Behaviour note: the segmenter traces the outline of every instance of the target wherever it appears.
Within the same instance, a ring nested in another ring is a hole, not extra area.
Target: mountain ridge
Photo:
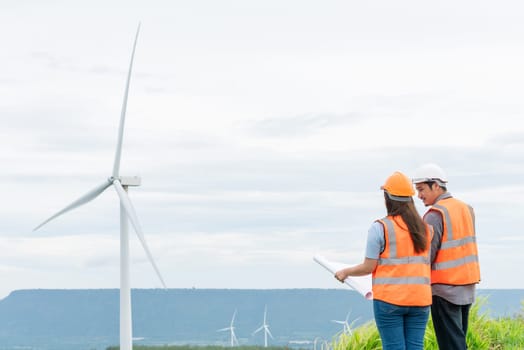
[[[288,345],[290,341],[304,340],[310,342],[317,338],[330,341],[343,327],[332,320],[344,320],[349,313],[348,322],[357,326],[372,319],[372,303],[356,292],[346,289],[187,289],[132,289],[133,336],[143,338],[143,344],[178,344],[229,345],[229,333],[217,331],[230,325],[232,314],[236,309],[235,332],[241,345],[263,345],[263,334],[251,335],[263,323],[263,313],[266,306],[269,327],[275,339],[270,339],[270,345]],[[0,350],[11,350],[22,345],[30,349],[52,350],[72,350],[89,349],[104,350],[108,346],[118,344],[119,322],[119,289],[26,289],[14,291],[0,301]],[[494,317],[514,315],[519,312],[521,300],[524,300],[524,289],[507,290],[479,289],[477,295],[489,297],[483,309]]]

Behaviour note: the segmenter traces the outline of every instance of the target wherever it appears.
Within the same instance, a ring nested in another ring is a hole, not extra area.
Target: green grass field
[[[468,348],[476,350],[517,350],[524,349],[524,302],[523,302],[519,313],[516,309],[516,314],[512,317],[496,318],[490,318],[486,313],[482,314],[479,311],[480,307],[486,302],[486,298],[479,298],[471,308],[467,339]],[[382,349],[379,333],[373,321],[368,323],[353,330],[352,334],[341,334],[333,341],[332,346],[333,350],[348,350],[352,349],[371,350],[378,350]],[[436,340],[431,320],[430,320],[426,329],[424,345],[424,350],[438,350],[438,346]]]

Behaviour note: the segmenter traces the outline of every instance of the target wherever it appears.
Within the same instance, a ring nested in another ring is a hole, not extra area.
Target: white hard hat
[[[415,175],[412,180],[414,184],[426,182],[437,182],[441,186],[445,187],[446,183],[448,182],[447,177],[443,170],[437,165],[432,163],[428,163],[421,166],[415,171]]]

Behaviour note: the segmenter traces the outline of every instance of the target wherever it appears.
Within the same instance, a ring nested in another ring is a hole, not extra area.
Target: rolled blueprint
[[[345,284],[354,290],[358,292],[368,300],[372,300],[373,298],[371,278],[371,275],[366,275],[364,276],[351,276],[347,277],[344,281],[344,285]],[[322,266],[327,270],[334,276],[336,272],[347,267],[350,267],[351,265],[333,261],[329,261],[321,255],[316,254],[312,259]]]

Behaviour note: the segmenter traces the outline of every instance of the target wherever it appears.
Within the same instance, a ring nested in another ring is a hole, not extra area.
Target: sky
[[[142,184],[129,192],[153,256],[169,288],[345,288],[312,259],[315,254],[350,264],[362,262],[369,225],[386,214],[380,186],[394,170],[410,175],[423,163],[437,162],[449,176],[449,192],[474,207],[482,275],[479,288],[524,288],[524,280],[514,275],[524,263],[522,226],[524,189],[524,101],[522,97],[524,77],[524,5],[519,1],[315,1],[301,0],[89,1],[0,1],[1,56],[0,98],[0,150],[2,199],[0,205],[0,298],[19,288],[119,288],[119,201],[112,187],[93,201],[56,219],[34,233],[32,228],[111,176],[127,70],[136,29],[141,24],[129,94],[120,174],[141,176]],[[135,234],[131,235],[131,288],[157,288],[162,287]],[[427,209],[415,197],[421,215]]]

